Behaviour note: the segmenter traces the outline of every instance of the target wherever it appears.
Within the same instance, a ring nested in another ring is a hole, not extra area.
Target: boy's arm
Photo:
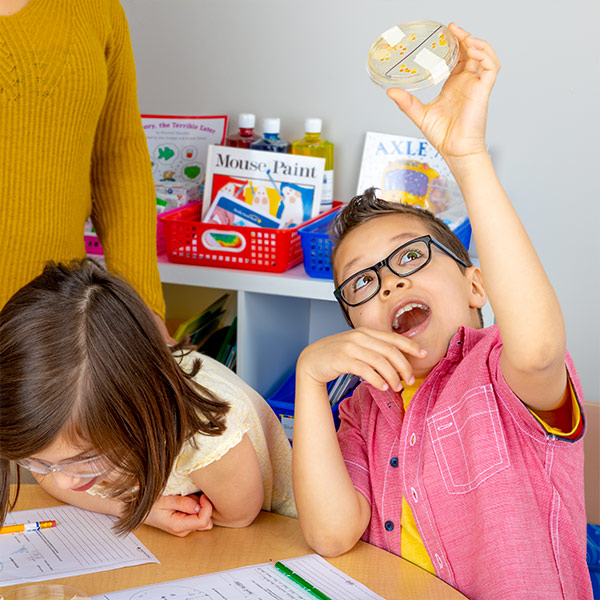
[[[563,405],[568,395],[564,356],[566,339],[562,314],[559,303],[532,244],[517,214],[499,182],[485,144],[485,134],[488,100],[500,65],[491,47],[485,42],[474,38],[453,23],[450,28],[460,42],[461,59],[438,96],[432,103],[425,105],[403,90],[394,89],[387,92],[443,156],[461,189],[468,211],[486,288],[503,340],[501,364],[503,374],[508,384],[518,397],[536,411],[554,410]]]
[[[416,343],[408,338],[392,333],[361,328],[324,338],[308,346],[301,354],[297,366],[296,393],[294,428],[293,471],[294,492],[300,524],[305,538],[310,546],[324,556],[336,556],[352,548],[367,528],[371,514],[370,506],[364,495],[355,489],[346,468],[337,439],[326,387],[327,383],[343,373],[353,373],[380,389],[401,389],[400,379],[414,381],[410,365],[406,359],[405,353],[423,357]]]
[[[294,492],[300,524],[307,543],[319,553],[325,556],[337,556],[351,549],[366,530],[371,516],[371,509],[365,497],[355,489],[346,468],[337,439],[326,387],[312,383],[300,374],[301,356],[297,376],[294,427],[294,447],[292,455]]]

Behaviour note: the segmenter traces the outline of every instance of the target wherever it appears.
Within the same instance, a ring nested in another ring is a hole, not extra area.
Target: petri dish
[[[369,51],[367,60],[368,72],[373,81],[384,88],[399,87],[408,91],[414,91],[434,85],[446,79],[458,62],[459,54],[459,42],[446,26],[433,21],[421,20],[394,26],[382,33],[372,45]]]

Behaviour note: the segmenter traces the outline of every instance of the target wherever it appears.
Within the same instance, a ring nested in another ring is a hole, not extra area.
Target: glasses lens
[[[20,466],[30,471],[40,474],[44,474],[48,473],[50,465],[41,462],[33,459],[22,459],[14,462]]]
[[[429,258],[429,246],[424,240],[414,241],[398,249],[389,260],[389,266],[397,275],[407,275],[419,269],[424,266]]]
[[[87,459],[65,463],[59,463],[55,465],[51,465],[35,459],[28,458],[14,461],[20,466],[30,471],[40,474],[46,474],[52,471],[59,471],[69,476],[81,478],[91,478],[106,473],[110,467],[105,457],[100,456],[96,456]]]
[[[378,277],[375,270],[368,270],[355,275],[341,288],[341,293],[344,300],[349,304],[357,304],[364,301],[376,292],[378,285]]]
[[[105,473],[110,469],[106,458],[102,456],[95,456],[83,460],[66,463],[60,463],[56,465],[57,469],[66,474],[75,477],[83,478],[90,477],[94,477]]]

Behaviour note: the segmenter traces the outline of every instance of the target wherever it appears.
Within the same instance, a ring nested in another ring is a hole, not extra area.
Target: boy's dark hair
[[[473,265],[467,249],[453,231],[441,220],[428,210],[398,202],[390,202],[377,197],[376,188],[372,187],[365,190],[364,194],[353,197],[337,214],[330,225],[329,233],[334,245],[331,257],[332,268],[335,288],[342,282],[338,280],[334,264],[336,253],[342,240],[352,231],[361,225],[375,218],[388,215],[408,215],[413,216],[421,220],[431,236],[448,248],[469,267]],[[484,327],[481,309],[477,309],[480,325]],[[465,273],[465,267],[456,263],[461,272]],[[344,310],[347,322],[352,326],[348,316]]]
[[[128,532],[141,524],[164,489],[176,458],[184,442],[197,433],[216,437],[225,430],[225,415],[230,406],[191,380],[202,366],[198,360],[190,373],[184,372],[163,339],[150,310],[128,284],[88,259],[67,264],[48,264],[41,275],[17,292],[0,312],[0,363],[3,371],[0,381],[0,523],[4,522],[9,502],[9,461],[30,457],[52,444],[60,433],[76,444],[87,443],[97,452],[105,456],[119,473],[118,481],[106,484],[109,495],[125,502],[125,509],[117,524],[117,531]]]

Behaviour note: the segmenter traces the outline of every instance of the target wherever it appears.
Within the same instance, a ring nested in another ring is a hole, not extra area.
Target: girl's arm
[[[177,536],[182,537],[193,531],[212,529],[211,510],[210,503],[193,495],[189,496],[160,496],[153,506],[144,523],[155,527]],[[124,509],[124,504],[118,500],[76,491],[58,486],[51,475],[42,476],[32,473],[40,485],[47,493],[66,503],[86,510],[120,517]]]
[[[245,527],[252,523],[262,508],[264,497],[264,491],[258,458],[249,437],[246,433],[240,442],[219,459],[202,468],[195,471],[191,474],[192,480],[212,504],[212,519],[214,524],[229,527]]]
[[[565,336],[563,317],[558,301],[532,244],[517,214],[500,184],[486,149],[485,136],[488,102],[500,65],[494,52],[487,42],[476,39],[453,23],[450,28],[460,42],[461,56],[458,64],[444,86],[438,98],[426,105],[403,90],[394,89],[387,92],[442,155],[453,173],[465,199],[481,266],[485,285],[503,340],[501,364],[503,374],[509,386],[521,400],[537,411],[553,410],[560,407],[567,398],[566,372],[564,364]]]

